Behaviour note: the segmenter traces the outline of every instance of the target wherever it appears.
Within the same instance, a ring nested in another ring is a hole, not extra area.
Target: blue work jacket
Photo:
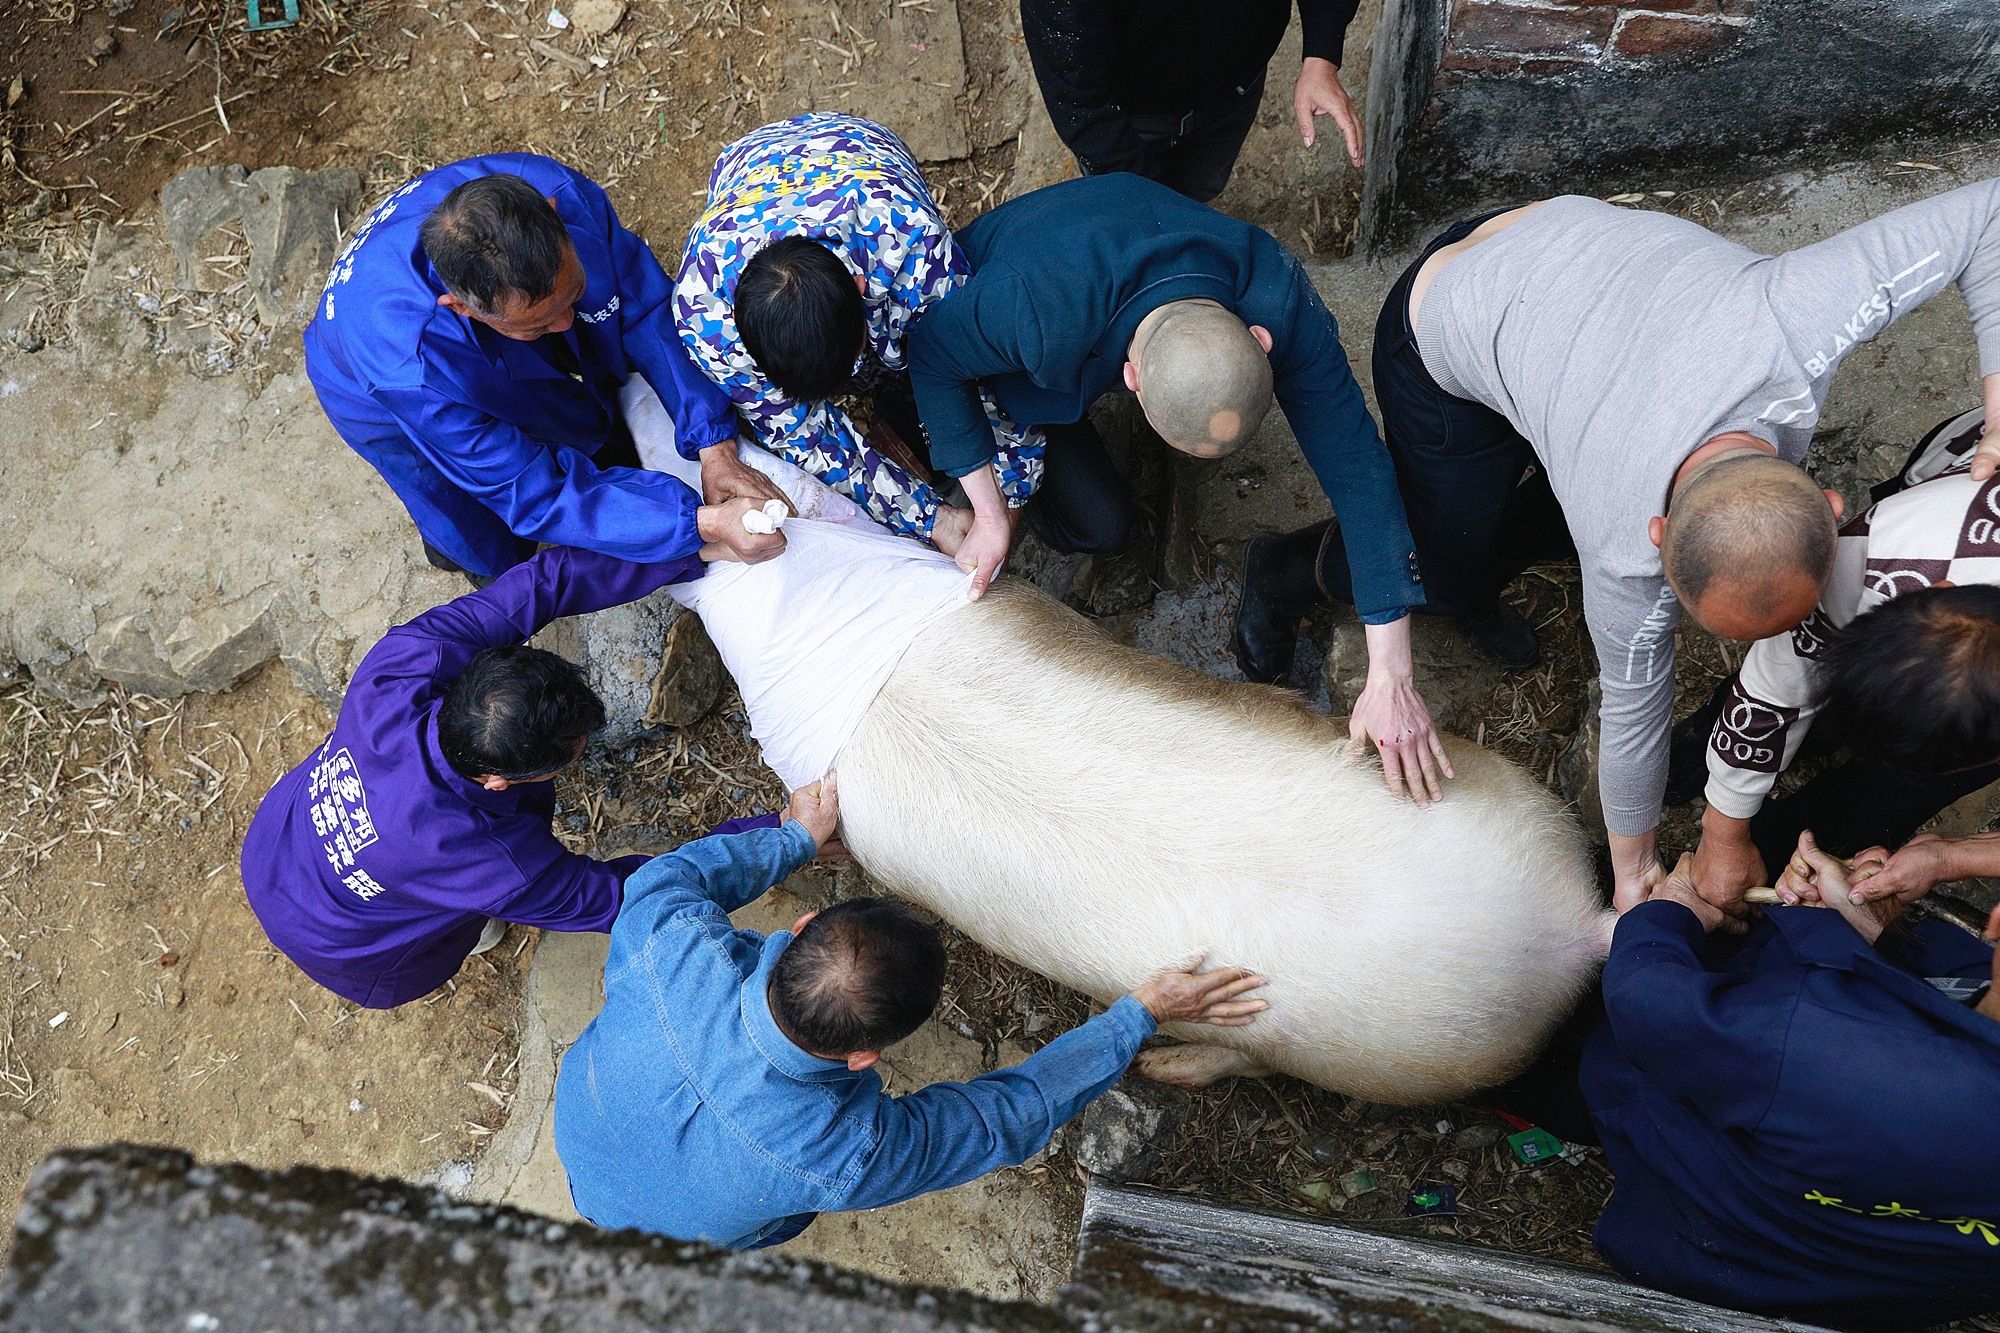
[[[726,916],[812,860],[814,842],[800,823],[783,826],[697,840],[652,861],[628,879],[605,970],[605,1008],[563,1056],[556,1088],[554,1137],[577,1211],[602,1228],[630,1227],[742,1249],[796,1236],[817,1212],[878,1207],[960,1184],[1033,1155],[1059,1127],[1119,1078],[1155,1023],[1143,1004],[1128,996],[1015,1067],[890,1098],[873,1068],[858,1072],[800,1049],[777,1027],[766,998],[771,971],[793,936],[734,929]]]
[[[407,183],[373,212],[336,260],[305,338],[307,371],[327,415],[345,441],[375,467],[406,506],[425,540],[469,571],[495,576],[518,559],[515,537],[578,546],[644,563],[677,559],[699,549],[693,490],[665,473],[597,466],[589,458],[621,428],[617,391],[629,374],[643,374],[676,424],[683,455],[736,438],[735,412],[727,397],[694,366],[674,331],[670,281],[644,241],[620,225],[603,189],[555,160],[528,154],[503,154],[451,163]],[[445,289],[418,241],[421,223],[452,188],[498,172],[519,175],[554,202],[586,275],[586,288],[565,339],[583,371],[574,381],[535,344],[512,339],[437,304]]]
[[[272,942],[319,984],[367,1008],[389,1008],[429,993],[458,971],[488,917],[558,930],[607,931],[617,916],[625,878],[645,863],[643,856],[601,861],[566,851],[551,833],[554,781],[513,784],[491,792],[451,768],[441,748],[437,719],[445,694],[469,662],[486,648],[522,642],[555,619],[628,602],[703,571],[698,558],[642,566],[584,550],[557,548],[540,553],[490,584],[391,630],[367,653],[348,686],[335,726],[313,755],[278,781],[264,799],[245,837],[240,865],[248,900]]]
[[[1341,519],[1358,614],[1366,623],[1392,622],[1426,600],[1394,468],[1340,344],[1336,322],[1296,258],[1266,232],[1186,198],[1167,186],[1125,172],[1068,181],[1011,200],[953,235],[974,273],[969,282],[916,314],[906,344],[912,385],[936,466],[959,476],[987,463],[996,447],[977,390],[984,384],[1015,422],[1037,425],[1080,421],[1095,398],[1123,387],[1122,373],[1132,336],[1144,318],[1162,305],[1184,299],[1210,299],[1272,335],[1273,392],[1308,462]]]
[[[1924,980],[1990,976],[1992,949],[1936,921],[1917,925],[1900,943],[1873,949],[1832,909],[1774,907],[1746,938],[1705,937],[1692,912],[1677,903],[1655,901],[1633,909],[1619,922],[1604,978],[1605,1016],[1586,1042],[1581,1086],[1616,1178],[1616,1191],[1596,1230],[1596,1246],[1618,1270],[1650,1286],[1731,1308],[1851,1329],[1912,1328],[2000,1307],[2000,1025]]]

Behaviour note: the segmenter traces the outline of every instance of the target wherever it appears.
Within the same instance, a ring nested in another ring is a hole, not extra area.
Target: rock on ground
[[[1146,1178],[1169,1148],[1191,1112],[1188,1098],[1174,1089],[1128,1076],[1089,1105],[1065,1135],[1075,1160],[1087,1170],[1118,1182]]]

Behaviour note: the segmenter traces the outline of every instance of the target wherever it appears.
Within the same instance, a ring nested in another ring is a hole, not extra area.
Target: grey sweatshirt
[[[1582,560],[1585,614],[1600,661],[1603,693],[1599,789],[1608,828],[1633,836],[1656,827],[1665,783],[1672,706],[1674,633],[1681,612],[1647,532],[1650,518],[1664,513],[1674,475],[1689,453],[1719,433],[1744,430],[1771,443],[1788,462],[1803,460],[1835,369],[1844,355],[1956,279],[1969,306],[1984,375],[2000,372],[2000,179],[1968,186],[1904,208],[1787,255],[1766,257],[1674,216],[1625,210],[1585,197],[1559,197],[1442,267],[1425,296],[1415,333],[1427,369],[1446,392],[1485,404],[1504,415],[1535,448],[1567,518]]]

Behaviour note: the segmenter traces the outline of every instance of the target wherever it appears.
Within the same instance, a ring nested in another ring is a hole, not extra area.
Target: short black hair
[[[2000,761],[2000,587],[1973,585],[1912,591],[1870,609],[1835,636],[1820,660],[1820,706],[1861,759],[1907,774],[1949,773]]]
[[[835,396],[849,380],[866,338],[866,308],[849,269],[831,248],[811,238],[794,236],[781,239],[760,248],[743,267],[734,291],[734,319],[746,350],[772,383],[797,400],[817,400]]]
[[[772,1010],[783,1032],[809,1052],[836,1058],[860,1052],[881,1050],[912,1034],[931,1016],[941,997],[947,959],[938,931],[898,902],[873,896],[843,900],[819,913],[803,928],[774,965],[768,992]]]
[[[422,248],[449,292],[486,313],[496,313],[511,295],[533,304],[550,296],[572,245],[562,221],[541,192],[518,175],[498,173],[470,180],[453,189],[432,211],[419,229]]]
[[[578,741],[605,726],[605,706],[574,665],[553,653],[529,647],[509,645],[484,650],[469,663],[449,688],[439,714],[440,743],[447,760],[459,774],[475,780],[488,775],[515,781],[549,774],[573,762]]]

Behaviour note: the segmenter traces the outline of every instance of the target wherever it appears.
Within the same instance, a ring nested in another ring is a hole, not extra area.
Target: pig
[[[991,951],[1108,1004],[1161,969],[1194,957],[1263,974],[1270,1008],[1246,1028],[1167,1028],[1190,1045],[1142,1051],[1138,1072],[1184,1085],[1279,1070],[1341,1093],[1393,1104],[1436,1104],[1506,1080],[1528,1064],[1592,982],[1608,950],[1612,922],[1574,820],[1517,766],[1468,742],[1445,740],[1458,777],[1429,809],[1390,794],[1375,760],[1351,757],[1345,727],[1276,687],[1225,682],[1112,641],[1084,618],[1023,581],[1001,578],[980,601],[934,621],[913,640],[838,756],[842,837],[875,881],[942,916]]]
[[[1262,974],[1270,1007],[1245,1028],[1168,1027],[1185,1044],[1142,1051],[1138,1072],[1184,1086],[1281,1071],[1342,1093],[1391,1104],[1436,1104],[1506,1080],[1527,1065],[1596,977],[1613,927],[1575,821],[1518,767],[1476,745],[1446,739],[1457,777],[1428,809],[1390,794],[1373,756],[1354,757],[1344,727],[1278,687],[1225,682],[1120,644],[1031,584],[1003,576],[977,601],[966,600],[967,577],[933,549],[875,527],[854,504],[791,465],[746,443],[740,457],[778,482],[795,505],[785,554],[760,566],[711,565],[703,578],[668,591],[700,615],[743,694],[753,734],[788,789],[838,770],[842,838],[875,882],[941,916],[993,952],[1108,1004],[1161,970],[1197,958]],[[679,458],[656,399],[628,389],[626,411],[644,462],[699,484],[695,466]]]

